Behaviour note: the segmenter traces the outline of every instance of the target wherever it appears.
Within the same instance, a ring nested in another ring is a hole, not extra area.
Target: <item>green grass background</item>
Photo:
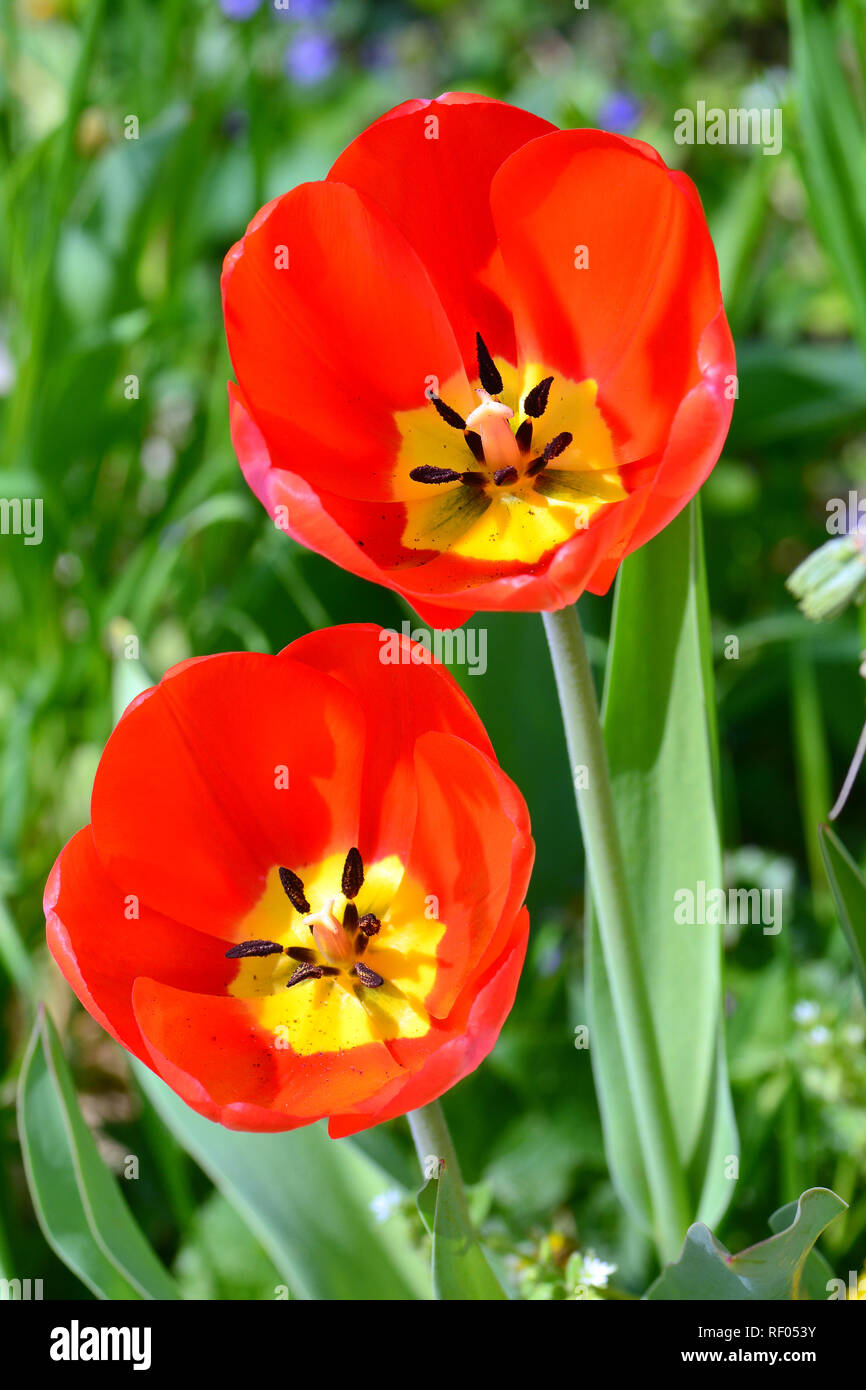
[[[32,1216],[15,1132],[14,1089],[36,994],[45,995],[61,1027],[85,1111],[110,1164],[141,1153],[141,1179],[123,1188],[145,1231],[188,1292],[206,1297],[269,1296],[273,1275],[256,1244],[165,1130],[130,1078],[123,1054],[76,1005],[46,958],[40,893],[57,850],[87,818],[91,777],[111,727],[118,634],[134,628],[152,676],[186,655],[242,648],[275,651],[311,627],[364,619],[397,626],[410,614],[392,595],[343,573],[277,532],[244,485],[229,444],[225,382],[229,374],[218,293],[220,259],[262,201],[318,176],[364,124],[403,98],[462,88],[505,98],[565,125],[593,125],[633,104],[633,130],[696,179],[718,247],[727,307],[738,346],[740,393],[729,443],[703,494],[714,637],[729,882],[788,887],[788,927],[777,939],[746,928],[726,945],[728,1044],[744,1156],[736,1196],[720,1235],[733,1250],[766,1235],[767,1215],[809,1185],[828,1184],[853,1204],[824,1244],[842,1274],[866,1258],[866,1020],[828,897],[813,830],[837,791],[865,717],[857,612],[813,629],[793,609],[783,579],[824,538],[825,499],[866,486],[866,116],[863,86],[866,16],[861,0],[829,6],[760,0],[597,3],[582,11],[563,0],[332,1],[311,18],[278,19],[265,3],[248,22],[232,22],[214,0],[1,0],[0,495],[44,498],[43,545],[0,536],[0,1266],[49,1281],[52,1297],[83,1290],[49,1251]],[[620,1287],[641,1289],[653,1270],[646,1243],[627,1227],[608,1181],[590,1073],[572,1032],[585,1018],[581,980],[582,862],[556,698],[540,621],[531,615],[485,615],[489,668],[483,678],[455,670],[489,729],[501,761],[528,798],[539,855],[531,892],[533,940],[517,1003],[494,1056],[447,1100],[448,1117],[489,1238],[554,1284],[549,1232],[618,1262]],[[783,152],[674,144],[674,111],[698,102],[783,108]],[[306,85],[287,75],[285,53],[301,32],[327,37],[333,71]],[[396,1174],[412,1180],[409,1135],[400,1122],[364,1141]],[[856,790],[841,826],[858,858],[866,840],[866,799]],[[603,663],[609,603],[582,601],[597,663]],[[139,140],[123,139],[126,117],[138,118]],[[129,375],[140,378],[139,400],[124,398]],[[727,636],[739,638],[739,659],[724,659]]]

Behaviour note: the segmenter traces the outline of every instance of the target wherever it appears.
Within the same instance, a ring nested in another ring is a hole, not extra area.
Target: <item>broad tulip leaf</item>
[[[732,1256],[703,1223],[697,1223],[688,1230],[680,1258],[666,1267],[644,1297],[650,1300],[673,1301],[787,1301],[808,1298],[814,1285],[806,1286],[804,1273],[816,1240],[833,1219],[847,1206],[835,1193],[823,1188],[813,1188],[802,1194],[798,1202],[776,1213],[774,1220],[790,1218],[789,1223],[770,1238]]]
[[[332,1141],[321,1123],[282,1133],[262,1134],[231,1131],[195,1113],[159,1078],[137,1061],[134,1065],[140,1084],[170,1131],[243,1218],[285,1280],[292,1297],[304,1300],[376,1301],[429,1299],[429,1279],[423,1258],[411,1246],[405,1221],[396,1211],[379,1221],[375,1211],[388,1212],[392,1196],[405,1197],[405,1192],[349,1139]]]
[[[40,1010],[29,1044],[19,1083],[18,1106],[19,1128],[27,1178],[36,1214],[46,1239],[58,1255],[98,1298],[113,1300],[142,1299],[175,1300],[180,1293],[137,1226],[98,1150],[78,1107],[73,1082],[51,1019]]]
[[[858,866],[829,825],[823,825],[819,827],[819,838],[829,881],[841,923],[847,939],[863,995],[866,1001],[866,880]]]
[[[729,1160],[738,1152],[722,1035],[720,926],[678,924],[674,916],[678,890],[722,887],[722,861],[717,800],[716,745],[705,578],[699,512],[694,502],[654,540],[624,560],[618,579],[604,700],[604,724],[615,802],[645,976],[680,1159],[692,1193],[693,1215],[715,1224],[727,1206],[732,1190]],[[597,924],[593,920],[589,933],[590,1050],[604,1127],[608,1161],[620,1198],[645,1230],[653,1230],[653,1214]]]
[[[798,1296],[799,1300],[820,1301],[827,1301],[830,1283],[834,1278],[834,1272],[829,1262],[816,1246],[812,1247],[807,1256],[802,1268]],[[796,1221],[799,1202],[794,1201],[786,1204],[773,1213],[768,1222],[773,1235],[784,1231]]]
[[[273,1300],[275,1288],[283,1283],[282,1278],[242,1218],[220,1192],[213,1190],[196,1209],[173,1265],[173,1271],[186,1299],[202,1301],[237,1300]]]
[[[500,1301],[508,1298],[477,1240],[464,1207],[459,1201],[446,1163],[441,1163],[437,1174],[430,1177],[418,1194],[417,1201],[418,1209],[433,1239],[433,1286],[435,1299],[447,1301]]]

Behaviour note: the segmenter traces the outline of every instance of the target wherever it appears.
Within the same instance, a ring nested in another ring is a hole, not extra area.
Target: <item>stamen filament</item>
[[[468,429],[465,432],[465,440],[476,461],[483,463],[485,460],[483,442],[480,434],[474,430]]]
[[[494,474],[494,483],[498,486],[509,485],[517,481],[519,475],[517,470],[513,465],[498,469]]]
[[[515,438],[521,453],[527,453],[531,445],[533,429],[533,423],[531,419],[525,419],[520,425],[515,433]]]

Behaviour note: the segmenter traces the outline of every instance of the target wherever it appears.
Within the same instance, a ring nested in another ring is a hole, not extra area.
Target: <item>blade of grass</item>
[[[819,825],[818,835],[830,885],[863,995],[866,1002],[866,880],[858,866],[834,831],[828,825]]]

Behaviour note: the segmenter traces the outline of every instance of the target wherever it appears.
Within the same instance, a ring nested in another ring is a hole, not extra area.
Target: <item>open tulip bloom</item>
[[[91,822],[60,853],[45,891],[49,946],[65,977],[94,1018],[199,1112],[234,1129],[284,1131],[329,1115],[331,1135],[347,1135],[431,1102],[479,1064],[493,1046],[514,998],[527,943],[526,891],[534,853],[525,803],[498,765],[483,726],[449,674],[403,638],[401,663],[384,662],[379,628],[360,626],[323,630],[295,642],[278,656],[242,653],[200,658],[177,667],[130,705],[108,742],[95,779]]]
[[[585,591],[606,592],[623,557],[660,531],[693,496],[717,460],[727,433],[735,390],[733,348],[721,301],[716,259],[698,196],[691,182],[641,141],[594,130],[560,130],[523,110],[476,96],[452,93],[435,101],[410,100],[383,116],[346,148],[324,181],[301,185],[262,208],[225,260],[223,292],[227,337],[238,384],[230,384],[232,439],[247,481],[277,523],[297,540],[359,576],[391,587],[436,627],[458,625],[477,610],[557,611]]]

